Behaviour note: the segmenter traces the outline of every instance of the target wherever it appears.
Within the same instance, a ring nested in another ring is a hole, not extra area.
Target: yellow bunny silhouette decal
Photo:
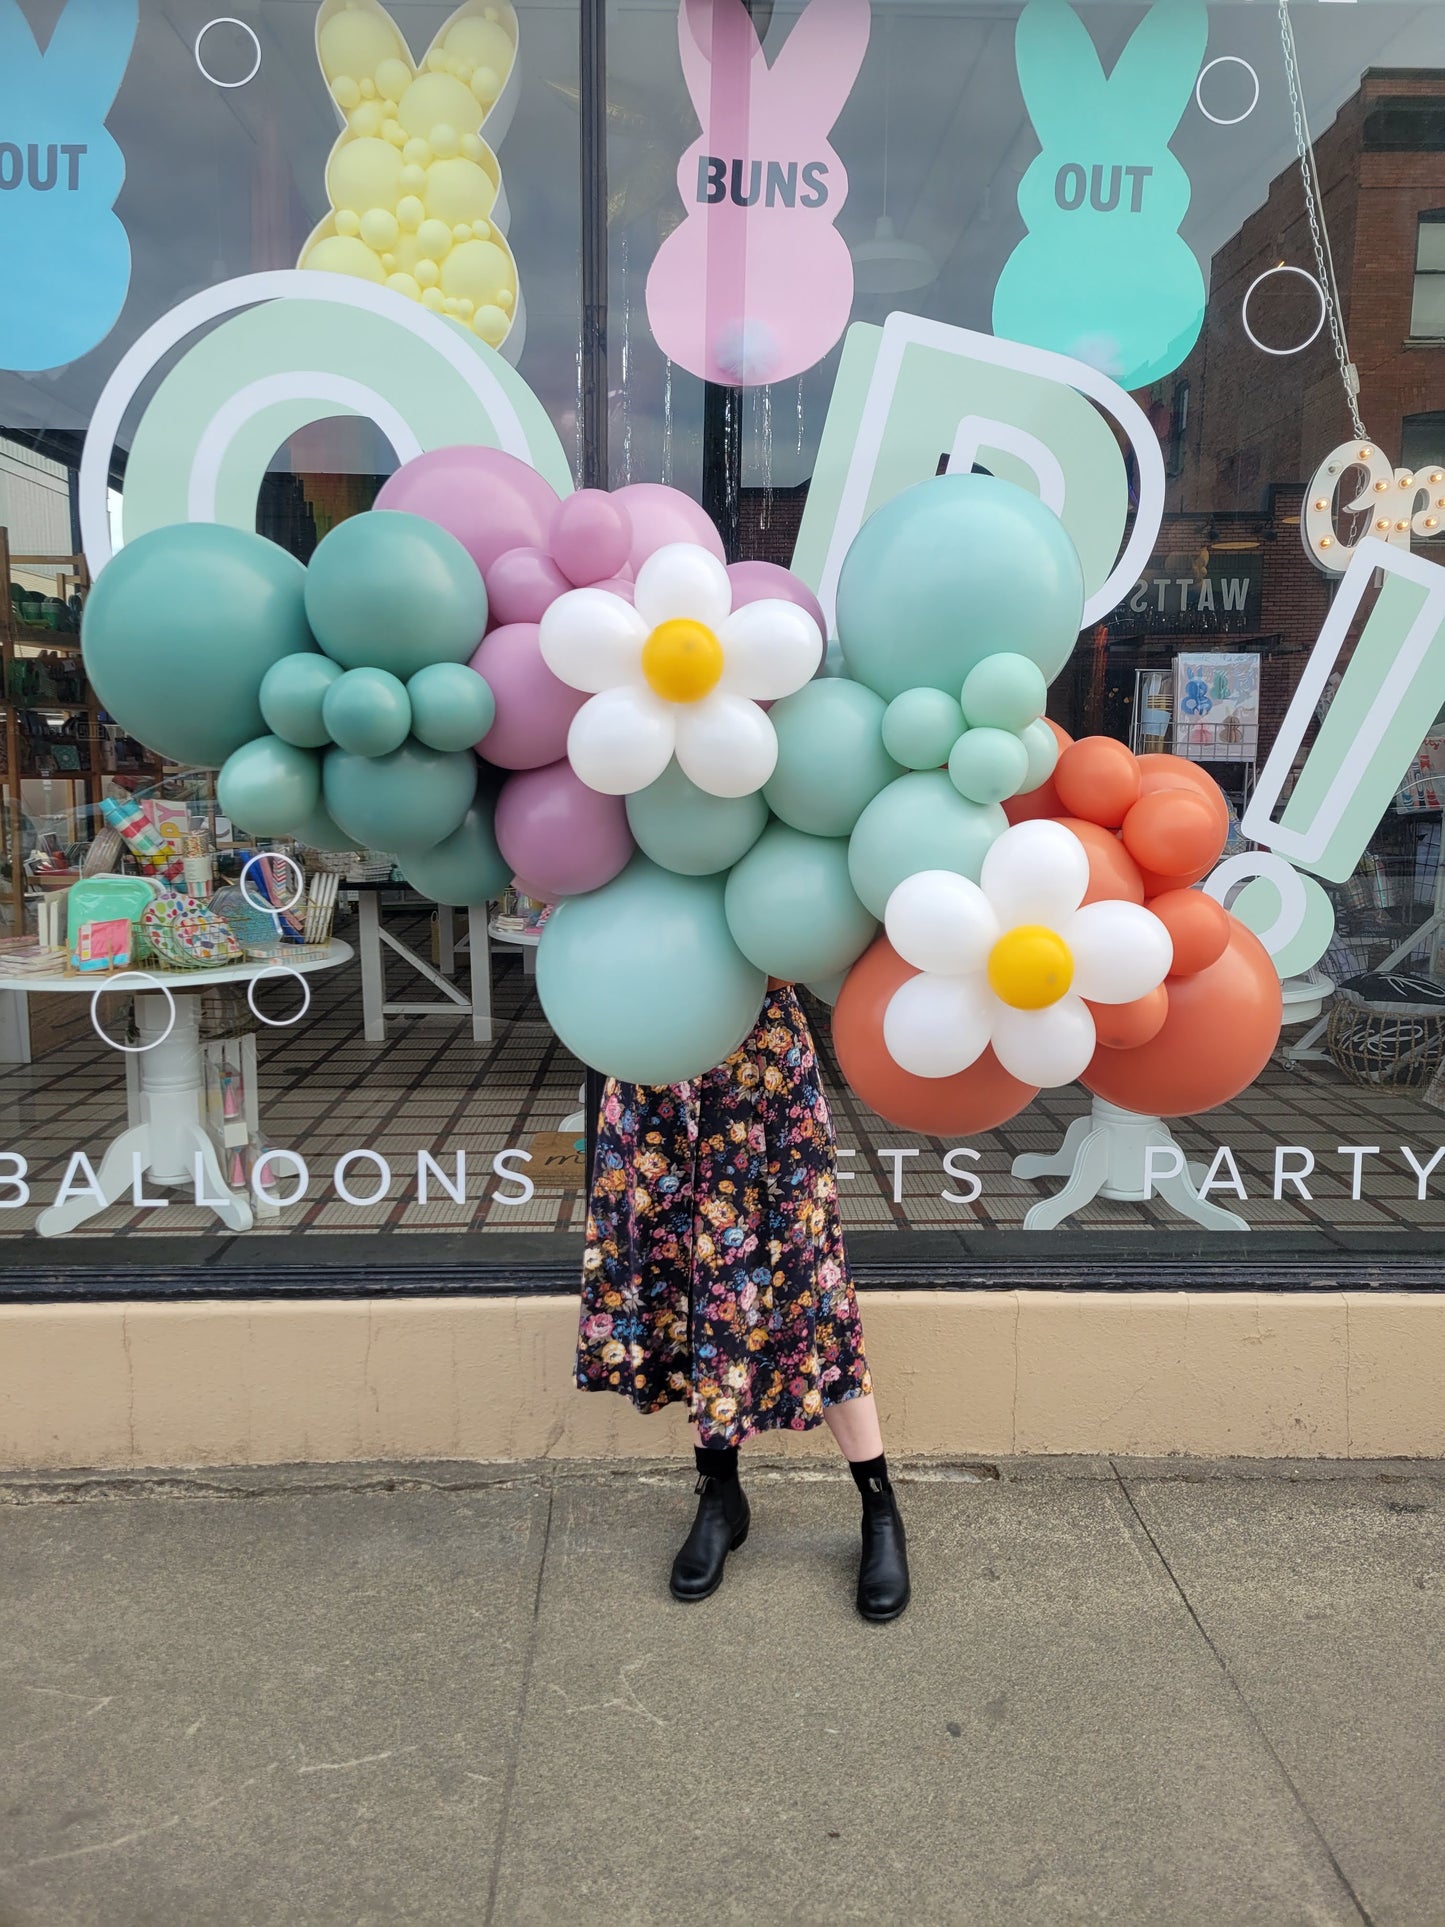
[[[306,239],[297,266],[349,275],[388,287],[468,327],[489,346],[499,349],[517,322],[520,293],[516,264],[503,232],[507,211],[496,154],[480,133],[490,116],[496,128],[509,114],[518,37],[517,15],[505,0],[467,0],[441,25],[419,67],[381,0],[323,0],[316,19],[317,58],[344,126],[325,169],[330,211]]]

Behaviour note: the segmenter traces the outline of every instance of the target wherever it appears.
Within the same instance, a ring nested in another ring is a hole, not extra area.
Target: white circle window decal
[[[1285,358],[1301,352],[1317,339],[1324,326],[1328,311],[1327,299],[1323,288],[1315,275],[1301,268],[1285,265],[1281,265],[1264,271],[1252,282],[1243,299],[1241,310],[1241,322],[1248,339],[1261,352],[1274,357]],[[1302,341],[1292,346],[1283,348],[1272,347],[1260,340],[1251,327],[1249,320],[1249,303],[1253,295],[1262,284],[1276,275],[1291,275],[1305,280],[1315,292],[1320,308],[1319,316],[1313,329]]]
[[[140,1054],[158,1047],[166,1041],[175,1027],[177,1012],[175,997],[168,985],[146,972],[129,970],[116,973],[97,985],[90,1003],[90,1018],[96,1034],[110,1047],[126,1054]],[[145,985],[147,989],[161,993],[166,1000],[169,1010],[169,1018],[165,1029],[148,1043],[134,1046],[117,1042],[103,1030],[98,1016],[99,999],[105,992],[115,989],[127,976]]]
[[[253,28],[243,21],[231,16],[215,17],[203,25],[197,34],[194,46],[194,57],[201,74],[215,86],[226,89],[238,88],[246,85],[258,75],[262,61],[260,42]],[[221,79],[207,68],[202,58],[202,44],[206,36],[212,29],[221,26],[231,26],[237,28],[251,40],[254,55],[252,67],[242,78],[234,80]]]
[[[291,967],[280,964],[272,964],[256,974],[247,984],[247,1001],[252,1014],[264,1025],[274,1028],[285,1028],[300,1022],[310,1008],[311,992],[305,976]],[[286,1019],[270,1019],[258,1007],[255,1000],[255,989],[261,978],[272,975],[281,975],[295,978],[302,987],[303,999],[299,1010]]]
[[[1216,125],[1226,127],[1238,125],[1252,114],[1260,99],[1260,82],[1257,72],[1249,62],[1241,57],[1232,55],[1223,55],[1210,60],[1202,67],[1196,80],[1194,92],[1196,103],[1204,117]],[[1205,76],[1214,68],[1226,64],[1242,67],[1248,74],[1253,85],[1253,97],[1243,112],[1230,118],[1214,115],[1204,104],[1200,90]]]

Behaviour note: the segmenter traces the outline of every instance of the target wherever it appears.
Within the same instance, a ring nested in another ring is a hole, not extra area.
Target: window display
[[[263,0],[243,24],[182,0],[140,0],[85,43],[86,0],[18,0],[37,81],[16,169],[0,154],[1,226],[25,260],[0,323],[4,868],[0,941],[0,1277],[226,1264],[284,1287],[378,1270],[413,1282],[572,1277],[583,1231],[590,1071],[655,1085],[695,1080],[740,1045],[772,980],[798,985],[838,1125],[842,1215],[862,1274],[1154,1260],[1282,1265],[1426,1263],[1445,1213],[1445,431],[1440,314],[1445,16],[1404,0],[1364,8],[1083,0],[914,8],[888,0],[666,0],[607,9],[480,0]]]

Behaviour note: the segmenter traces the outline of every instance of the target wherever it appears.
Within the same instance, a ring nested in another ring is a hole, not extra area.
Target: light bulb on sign
[[[1306,552],[1321,570],[1335,577],[1345,572],[1355,549],[1336,526],[1336,495],[1339,495],[1338,513],[1368,515],[1367,529],[1397,547],[1409,548],[1412,537],[1423,540],[1439,539],[1442,530],[1440,518],[1431,509],[1445,509],[1445,495],[1432,500],[1431,492],[1445,477],[1445,471],[1432,463],[1416,471],[1395,468],[1381,451],[1370,445],[1351,442],[1332,450],[1310,479],[1301,516],[1301,537]],[[1409,506],[1406,516],[1376,514],[1384,505],[1375,498],[1396,491],[1396,509]],[[1365,470],[1364,485],[1352,500],[1348,478],[1353,470]]]

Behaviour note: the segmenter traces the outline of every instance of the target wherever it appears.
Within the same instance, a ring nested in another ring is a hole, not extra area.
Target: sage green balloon
[[[971,670],[964,681],[961,694],[962,709],[972,727],[987,727],[1018,733],[1043,716],[1047,695],[1047,684],[1039,667],[1029,658],[1015,653],[1000,651],[986,657]]]
[[[402,511],[373,510],[350,517],[334,527],[318,545],[306,572],[305,601],[308,620],[320,648],[346,668],[372,667],[387,670],[404,680],[434,662],[465,662],[479,645],[486,627],[488,606],[481,572],[459,540],[436,524]]]
[[[945,771],[908,773],[879,794],[862,814],[849,842],[849,872],[856,893],[873,916],[882,919],[891,891],[907,876],[925,869],[948,869],[978,882],[986,851],[1009,824],[1001,806],[972,804],[959,794]]]
[[[349,836],[337,826],[321,803],[306,820],[294,828],[291,833],[297,843],[309,848],[328,853],[354,852],[360,847],[355,839]]]
[[[446,753],[435,751],[411,739],[384,757],[370,758],[333,748],[323,758],[322,788],[326,808],[337,825],[363,847],[408,856],[433,848],[459,828],[474,800],[479,768],[470,752]]]
[[[959,794],[976,804],[994,804],[1021,792],[1027,785],[1029,759],[1026,747],[1018,735],[999,728],[977,727],[968,730],[958,739],[949,757],[948,774]]]
[[[289,744],[276,735],[264,735],[234,751],[222,767],[216,781],[217,804],[221,812],[249,834],[268,837],[291,835],[319,808],[321,789],[321,759],[314,751]]]
[[[294,746],[313,749],[327,746],[330,741],[322,713],[324,699],[330,687],[343,673],[339,665],[318,651],[287,655],[268,670],[260,686],[259,701],[262,716],[272,732]]]
[[[410,700],[413,733],[428,746],[445,752],[474,748],[491,728],[497,712],[493,691],[481,675],[465,663],[432,664],[413,675],[405,686]]]
[[[729,930],[742,953],[767,974],[792,981],[825,978],[847,968],[863,953],[877,932],[877,921],[858,899],[849,877],[847,839],[812,836],[775,821],[728,875],[725,901]]]
[[[480,906],[501,895],[511,881],[511,867],[500,854],[493,829],[494,797],[478,794],[459,828],[430,850],[407,856],[401,864],[402,873],[413,888],[436,902],[457,907]]]
[[[236,750],[267,731],[258,696],[266,673],[282,658],[316,648],[304,611],[306,572],[299,562],[276,544],[250,531],[199,521],[158,528],[125,544],[101,571],[86,602],[81,634],[86,670],[100,704],[124,731],[170,761],[219,769]]]
[[[364,757],[382,757],[401,747],[411,732],[411,707],[406,686],[389,672],[371,667],[344,671],[328,689],[323,700],[323,719],[331,741],[344,751]]]
[[[946,764],[954,744],[965,728],[964,713],[958,701],[946,692],[927,686],[903,692],[888,705],[883,719],[882,738],[886,752],[905,768],[917,770],[938,769]]]
[[[770,712],[779,747],[777,766],[762,793],[773,813],[793,828],[817,836],[847,836],[868,803],[903,771],[884,747],[882,729],[886,703],[869,689],[844,677],[812,680],[794,694],[774,704]]]
[[[1038,788],[1053,774],[1061,753],[1057,737],[1045,719],[1041,718],[1027,726],[1019,735],[1026,752],[1028,766],[1022,794]]]
[[[769,809],[759,793],[733,798],[717,797],[700,789],[685,776],[674,759],[656,781],[626,798],[626,815],[632,835],[645,854],[664,868],[680,875],[703,876],[727,870],[750,850],[768,823]]]
[[[742,1043],[756,1022],[766,989],[766,973],[743,956],[730,935],[719,877],[681,877],[638,853],[618,876],[599,888],[559,903],[543,927],[537,953],[536,985],[545,1016],[564,1046],[583,1062],[624,1081],[657,1086],[693,1079],[722,1063]]]
[[[826,979],[809,981],[804,986],[809,992],[831,1008],[835,1005],[847,975],[847,971],[840,971]]]

